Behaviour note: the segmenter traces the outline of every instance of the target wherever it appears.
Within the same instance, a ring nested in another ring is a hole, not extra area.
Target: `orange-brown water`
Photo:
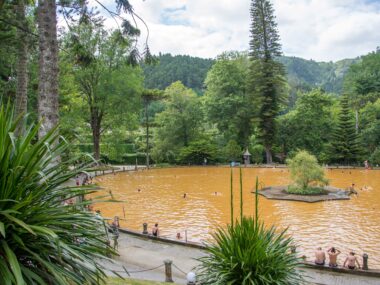
[[[94,209],[100,209],[104,217],[124,216],[123,206],[125,211],[125,218],[120,226],[141,231],[143,222],[149,223],[149,229],[157,222],[163,236],[174,239],[178,231],[183,237],[187,231],[188,240],[198,242],[210,239],[210,235],[217,225],[224,225],[230,221],[230,169],[221,167],[194,167],[189,168],[177,168],[157,169],[146,171],[120,173],[96,178],[96,182],[107,191],[111,190],[115,198],[123,203],[104,203],[95,205]],[[354,182],[359,193],[348,201],[328,201],[310,204],[301,202],[281,201],[268,200],[261,196],[259,206],[261,216],[268,225],[275,224],[280,230],[289,227],[288,233],[292,235],[299,247],[297,250],[312,260],[315,248],[320,246],[326,249],[332,245],[343,251],[338,261],[342,263],[348,251],[353,250],[360,255],[365,252],[369,254],[369,263],[371,268],[380,268],[380,171],[372,170],[326,170],[331,186],[347,188]],[[251,192],[257,175],[262,185],[284,185],[290,182],[288,169],[268,169],[246,168],[243,172],[243,187],[244,215],[252,215],[254,211],[254,196]],[[240,215],[239,169],[234,168],[234,194],[235,216]],[[369,190],[358,190],[364,186],[368,186]]]

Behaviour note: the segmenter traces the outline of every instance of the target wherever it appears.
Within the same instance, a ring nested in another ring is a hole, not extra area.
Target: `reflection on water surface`
[[[173,168],[134,172],[126,172],[96,178],[96,182],[107,191],[111,190],[115,198],[126,202],[99,204],[95,205],[94,209],[100,209],[104,217],[124,216],[123,209],[124,205],[126,219],[121,222],[121,226],[136,230],[142,230],[142,224],[147,221],[150,229],[157,221],[163,235],[174,239],[178,231],[184,237],[186,229],[189,240],[199,242],[210,239],[210,235],[215,227],[224,225],[230,221],[230,169],[221,167],[195,167],[193,168]],[[311,204],[298,202],[268,200],[260,196],[260,214],[268,225],[275,223],[280,228],[289,227],[289,231],[299,246],[298,250],[312,260],[314,250],[318,245],[327,248],[334,245],[344,253],[340,257],[340,265],[349,250],[354,250],[359,254],[368,253],[371,268],[380,268],[380,254],[378,250],[380,243],[380,171],[372,170],[326,170],[331,186],[346,188],[355,183],[357,190],[367,185],[369,190],[358,190],[359,194],[348,201],[328,201]],[[287,169],[264,169],[248,168],[243,170],[244,214],[249,215],[254,212],[252,189],[257,175],[264,186],[289,184],[289,174]],[[234,168],[235,196],[235,214],[239,216],[239,170]]]

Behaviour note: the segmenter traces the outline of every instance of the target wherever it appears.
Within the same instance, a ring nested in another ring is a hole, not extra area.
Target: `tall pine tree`
[[[285,83],[284,78],[284,70],[283,65],[276,61],[276,58],[281,55],[281,49],[280,40],[274,15],[274,11],[271,3],[267,0],[252,0],[251,5],[251,18],[252,22],[251,26],[250,55],[251,60],[249,82],[248,87],[249,93],[256,106],[255,119],[258,124],[261,139],[266,151],[266,161],[268,164],[272,163],[272,147],[275,136],[275,119],[279,112],[279,107],[283,88]]]
[[[331,143],[332,147],[331,152],[332,150],[331,156],[335,162],[347,164],[358,161],[362,148],[359,142],[359,138],[356,132],[355,123],[353,113],[349,106],[348,98],[347,95],[342,95],[340,103],[341,107],[338,124],[336,129],[333,134],[332,142]]]

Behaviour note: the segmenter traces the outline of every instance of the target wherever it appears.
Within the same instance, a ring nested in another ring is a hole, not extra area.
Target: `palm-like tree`
[[[84,204],[71,205],[63,201],[93,192],[88,189],[67,186],[67,181],[85,169],[70,170],[73,161],[62,160],[59,164],[53,162],[69,147],[65,142],[57,143],[60,139],[54,129],[36,141],[39,125],[29,127],[16,136],[14,134],[22,119],[13,120],[13,113],[10,107],[0,106],[0,284],[98,284],[104,279],[105,274],[98,260],[112,252],[107,240],[103,222],[90,212],[83,210]]]
[[[227,229],[223,228],[219,228],[213,235],[214,241],[206,246],[206,251],[208,254],[204,257],[200,258],[201,263],[199,267],[199,278],[202,284],[206,285],[210,284],[217,285],[233,284],[246,285],[256,284],[257,285],[290,285],[303,284],[303,276],[297,269],[300,265],[300,259],[292,249],[293,245],[293,241],[291,237],[286,237],[286,230],[281,231],[277,231],[275,226],[267,228],[259,216],[258,201],[258,179],[256,180],[255,203],[255,213],[254,217],[244,217],[242,199],[240,206],[241,218],[234,223],[233,216],[233,203],[231,203],[231,224],[227,225]],[[233,201],[232,172],[231,173],[231,202]],[[240,176],[240,188],[242,192],[242,176]]]

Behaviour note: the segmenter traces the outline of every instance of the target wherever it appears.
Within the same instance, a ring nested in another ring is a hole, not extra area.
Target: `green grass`
[[[327,191],[320,187],[308,187],[305,189],[303,189],[293,185],[289,185],[287,190],[286,192],[290,194],[303,195],[323,195],[328,193]]]
[[[106,284],[109,285],[163,285],[168,284],[170,283],[162,282],[158,282],[142,280],[130,279],[125,279],[123,280],[119,278],[108,278]],[[169,284],[173,284],[175,285],[175,283],[171,283]]]

